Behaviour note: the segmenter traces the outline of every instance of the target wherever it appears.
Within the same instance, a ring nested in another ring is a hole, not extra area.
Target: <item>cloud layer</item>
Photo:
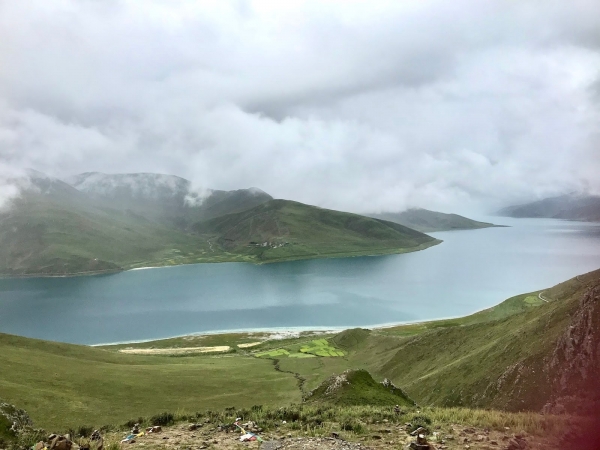
[[[61,178],[84,171],[169,173],[185,177],[201,188],[231,189],[258,186],[278,198],[288,198],[322,206],[359,212],[393,210],[414,206],[451,211],[487,210],[512,202],[572,191],[600,192],[600,2],[589,0],[568,2],[444,1],[369,2],[347,1],[144,1],[0,1],[0,174],[28,166]],[[9,185],[0,183],[0,193],[14,194]]]

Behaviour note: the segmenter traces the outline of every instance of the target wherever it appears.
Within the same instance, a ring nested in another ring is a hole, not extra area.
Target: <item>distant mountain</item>
[[[138,201],[143,200],[169,200],[176,199],[182,203],[190,188],[190,182],[178,176],[149,173],[115,174],[107,174],[95,172],[87,172],[65,180],[77,189],[93,196],[110,198],[115,200],[122,201],[134,199]]]
[[[119,270],[131,264],[159,260],[182,251],[199,252],[206,243],[173,227],[169,227],[153,222],[142,216],[113,208],[60,180],[35,172],[30,172],[19,198],[13,201],[10,207],[0,212],[0,273],[16,275],[37,274],[55,275]]]
[[[259,189],[255,188],[227,191],[206,189],[202,191],[195,190],[190,181],[173,175],[146,173],[118,174],[106,174],[94,172],[77,175],[67,180],[74,187],[112,208],[133,212],[149,219],[176,225],[183,228],[192,223],[251,208],[272,199],[270,195]]]
[[[565,195],[554,197],[519,205],[509,206],[498,211],[498,215],[520,218],[552,218],[583,221],[600,221],[600,196],[574,195]]]
[[[331,256],[347,256],[363,254],[392,253],[417,250],[438,243],[438,240],[414,230],[395,223],[354,214],[324,209],[287,200],[273,200],[240,213],[230,214],[199,223],[192,227],[197,233],[214,235],[216,243],[227,251],[243,254],[260,261]]]
[[[204,195],[190,190],[190,182],[179,177],[151,174],[109,175],[93,173],[83,174],[70,180],[73,185],[31,170],[27,176],[14,181],[21,189],[21,195],[11,202],[11,206],[0,211],[0,275],[56,275],[107,272],[139,267],[205,262],[238,261],[271,261],[288,259],[392,253],[417,250],[439,242],[433,238],[393,223],[271,198],[267,193],[255,188],[232,191],[208,191]]]
[[[490,223],[476,221],[456,214],[449,214],[422,209],[410,209],[399,213],[366,214],[369,216],[394,222],[425,233],[430,232],[456,230],[463,230],[484,228],[498,226]]]

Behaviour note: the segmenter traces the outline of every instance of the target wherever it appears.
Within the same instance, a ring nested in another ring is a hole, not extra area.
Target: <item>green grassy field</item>
[[[154,415],[165,410],[194,412],[199,410],[220,409],[231,406],[248,407],[257,404],[280,406],[301,400],[294,376],[273,370],[272,361],[256,358],[213,356],[176,357],[127,355],[102,349],[47,342],[0,334],[0,398],[27,410],[39,426],[63,428],[87,423],[98,425],[123,422],[142,416]]]

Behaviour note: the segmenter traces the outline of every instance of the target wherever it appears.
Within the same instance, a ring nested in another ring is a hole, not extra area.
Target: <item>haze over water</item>
[[[257,265],[240,263],[200,264],[148,270],[139,270],[104,276],[59,278],[0,279],[0,332],[74,343],[91,344],[162,338],[185,334],[223,330],[287,327],[343,327],[366,326],[460,316],[494,305],[513,295],[546,288],[579,274],[600,268],[600,224],[540,219],[513,219],[496,217],[486,219],[512,227],[431,233],[445,242],[424,251],[388,256],[313,260]]]

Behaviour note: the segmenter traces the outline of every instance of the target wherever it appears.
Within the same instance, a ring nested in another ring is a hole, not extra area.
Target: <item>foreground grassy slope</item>
[[[386,377],[405,390],[409,396],[422,405],[484,407],[490,407],[513,411],[526,410],[540,410],[550,397],[550,374],[545,364],[555,348],[558,338],[569,329],[574,312],[578,309],[582,295],[592,286],[600,286],[600,271],[595,271],[560,284],[543,292],[541,297],[548,299],[548,303],[540,299],[537,292],[513,297],[494,307],[463,318],[413,324],[377,330],[348,330],[332,338],[331,342],[347,354],[342,358],[323,358],[308,360],[280,359],[281,369],[298,373],[305,378],[306,389],[313,389],[333,373],[338,373],[350,368],[366,369],[379,379]]]
[[[398,213],[367,214],[371,217],[391,221],[425,233],[439,231],[462,230],[477,229],[498,226],[491,223],[477,221],[455,214],[449,214],[418,208],[420,209],[411,209]]]
[[[197,224],[192,228],[199,234],[213,235],[220,246],[229,252],[247,255],[260,262],[291,259],[395,253],[418,250],[441,242],[422,233],[394,223],[353,214],[319,208],[287,200],[274,200],[243,212],[224,216]]]
[[[165,410],[193,412],[200,409],[224,408],[229,406],[246,407],[259,404],[278,406],[300,400],[300,394],[293,375],[275,371],[271,361],[254,358],[236,358],[225,356],[204,356],[180,358],[155,356],[151,357],[127,355],[94,348],[41,341],[0,334],[0,398],[27,410],[39,426],[63,428],[88,423],[121,423],[140,416],[157,414]]]
[[[560,284],[543,292],[542,297],[551,300],[547,303],[539,299],[538,293],[526,294],[514,297],[493,308],[463,318],[403,326],[369,332],[352,330],[349,336],[334,338],[334,342],[348,353],[343,365],[347,367],[364,368],[381,377],[388,377],[420,404],[447,406],[491,407],[509,410],[540,410],[550,397],[549,375],[545,362],[556,346],[557,339],[570,327],[572,316],[578,307],[582,296],[589,288],[600,284],[600,271],[595,271]],[[307,385],[314,385],[327,376],[332,370],[339,371],[341,361],[321,360],[319,365],[303,370],[301,366],[312,362],[282,361],[282,367],[297,371],[308,378]]]

